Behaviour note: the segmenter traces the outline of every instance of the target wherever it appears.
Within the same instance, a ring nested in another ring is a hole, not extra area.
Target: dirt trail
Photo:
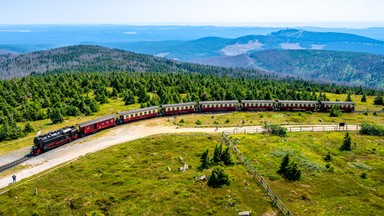
[[[213,133],[220,133],[224,131],[228,131],[231,132],[236,131],[234,127],[226,128],[219,128],[217,131],[216,128],[178,128],[175,126],[148,126],[149,120],[137,123],[125,125],[110,129],[102,134],[97,134],[90,136],[84,138],[50,151],[41,155],[32,158],[21,165],[29,165],[25,168],[14,173],[17,177],[18,181],[32,176],[67,162],[75,160],[78,158],[87,154],[96,152],[109,147],[115,145],[138,139],[157,134],[194,132]],[[16,151],[4,156],[0,157],[0,162],[4,163],[4,161],[9,162],[15,160],[17,156],[24,155],[29,152],[30,147]],[[6,187],[11,183],[12,179],[11,176],[12,174],[5,176],[0,174],[0,189]],[[261,126],[250,126],[239,129],[242,130],[256,130],[261,131]]]

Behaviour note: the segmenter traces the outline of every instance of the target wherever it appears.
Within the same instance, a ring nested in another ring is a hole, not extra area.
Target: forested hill
[[[76,46],[71,46],[41,51],[18,55],[1,55],[0,60],[0,79],[10,79],[16,77],[23,77],[32,74],[50,72],[72,71],[83,72],[127,71],[132,72],[174,72],[178,71],[187,72],[199,72],[221,74],[240,74],[255,75],[266,74],[261,70],[241,70],[199,65],[188,63],[184,63],[143,54],[138,54],[131,52],[116,49],[112,49],[99,46],[87,45],[80,45]]]
[[[319,50],[265,50],[267,51],[256,52],[248,56],[252,59],[254,64],[264,69],[302,78],[328,82],[329,81],[375,87],[384,88],[384,55],[378,55],[349,52],[343,52]]]

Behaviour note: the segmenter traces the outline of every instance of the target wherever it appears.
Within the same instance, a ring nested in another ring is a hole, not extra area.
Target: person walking
[[[14,184],[16,181],[16,176],[15,173],[12,177],[13,181]]]

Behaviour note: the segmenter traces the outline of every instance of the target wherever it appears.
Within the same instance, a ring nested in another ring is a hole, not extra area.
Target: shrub
[[[366,111],[362,114],[368,116],[368,111]]]
[[[324,157],[324,161],[328,162],[332,161],[332,157],[329,151],[328,154]]]
[[[230,120],[228,118],[226,121],[225,119],[225,124],[231,123],[230,122]]]
[[[341,111],[340,111],[338,106],[334,105],[333,105],[330,110],[330,117],[337,117],[341,116]]]
[[[373,113],[374,116],[378,116],[377,112],[375,110]]]
[[[383,97],[380,95],[378,96],[374,99],[374,105],[384,105]]]
[[[200,119],[196,121],[195,124],[197,125],[201,125],[202,123],[202,121]]]
[[[184,119],[182,119],[178,122],[181,124],[185,123]]]
[[[229,186],[231,182],[230,178],[229,178],[228,174],[225,173],[223,168],[221,167],[216,167],[214,168],[213,168],[211,176],[209,177],[208,184],[209,187],[218,188],[220,188],[225,185]]]
[[[367,175],[364,171],[360,176],[362,179],[367,179]]]
[[[277,135],[282,137],[286,137],[287,131],[287,129],[282,127],[281,126],[276,124],[271,124],[273,125],[266,125],[262,127],[265,129],[271,130],[269,132],[274,135]]]
[[[369,135],[384,136],[384,127],[379,125],[364,123],[361,124],[360,134]]]
[[[29,122],[27,122],[23,130],[23,132],[28,133],[35,131],[34,130],[34,129]]]

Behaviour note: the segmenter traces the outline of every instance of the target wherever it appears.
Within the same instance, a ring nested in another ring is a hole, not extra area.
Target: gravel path
[[[253,126],[241,128],[237,130],[234,128],[220,128],[217,132],[215,128],[177,128],[174,126],[147,126],[150,120],[131,124],[125,125],[110,129],[100,136],[100,134],[89,136],[58,148],[38,156],[32,158],[21,165],[29,165],[24,169],[20,170],[15,173],[18,181],[22,179],[27,178],[62,164],[75,160],[84,155],[96,152],[109,147],[115,145],[138,139],[157,134],[194,132],[213,133],[220,133],[224,131],[231,132],[237,131],[241,132],[245,129],[250,132],[255,131],[261,132],[261,126]],[[22,149],[0,157],[0,163],[8,163],[17,159],[28,153],[31,147],[27,147]],[[7,176],[0,176],[0,189],[9,185],[12,180],[11,175]],[[320,128],[313,131],[323,131],[323,125]],[[328,125],[330,131],[334,126]],[[355,126],[351,126],[353,131]]]

